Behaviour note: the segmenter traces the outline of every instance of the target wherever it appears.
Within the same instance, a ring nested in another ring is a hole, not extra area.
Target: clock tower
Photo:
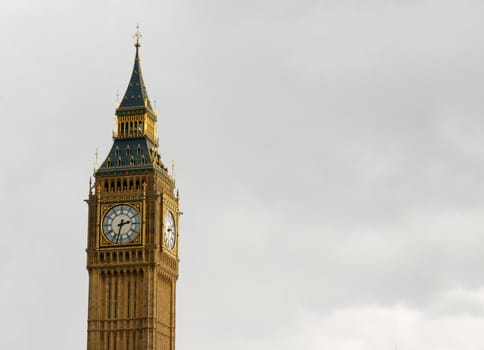
[[[125,94],[115,112],[116,116],[112,148],[101,166],[94,172],[94,183],[90,184],[88,207],[87,267],[89,279],[87,350],[175,350],[175,311],[176,283],[178,276],[178,243],[179,197],[175,187],[175,180],[168,172],[158,151],[157,116],[150,103],[144,83],[140,63],[140,35],[138,30],[136,34],[136,50],[133,71]]]

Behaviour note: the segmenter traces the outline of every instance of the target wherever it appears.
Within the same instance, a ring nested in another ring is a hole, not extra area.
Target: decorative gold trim
[[[112,205],[101,204],[101,213],[99,223],[99,230],[101,234],[99,236],[99,248],[106,248],[119,247],[121,248],[133,246],[139,246],[143,243],[142,235],[143,237],[145,219],[143,213],[141,202],[131,203],[122,202],[118,202]],[[106,215],[109,210],[120,205],[126,205],[131,207],[135,209],[140,217],[141,220],[140,225],[140,231],[136,237],[132,241],[124,243],[115,243],[110,241],[107,237],[103,227],[103,223]]]

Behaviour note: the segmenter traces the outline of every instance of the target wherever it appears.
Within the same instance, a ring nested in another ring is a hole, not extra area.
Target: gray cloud
[[[115,95],[126,88],[134,54],[130,34],[140,20],[144,37],[141,50],[142,64],[149,95],[157,100],[161,153],[166,164],[175,158],[184,214],[181,229],[181,271],[178,294],[178,349],[255,349],[278,348],[387,349],[397,344],[403,349],[482,349],[481,333],[483,304],[481,271],[483,212],[482,160],[484,155],[481,88],[484,75],[480,42],[482,5],[475,1],[366,2],[266,1],[224,2],[223,1],[153,3],[149,1],[122,5],[112,2],[95,3],[53,2],[1,5],[0,40],[8,44],[2,55],[0,102],[3,117],[2,156],[2,209],[8,249],[0,256],[2,328],[10,330],[0,340],[0,348],[28,349],[37,344],[51,348],[86,348],[87,275],[85,264],[87,182],[91,174],[96,146],[103,158],[110,147]]]

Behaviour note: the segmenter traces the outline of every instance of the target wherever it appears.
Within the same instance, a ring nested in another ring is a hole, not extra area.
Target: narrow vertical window
[[[107,299],[108,299],[106,304],[107,308],[107,313],[108,319],[111,318],[111,298],[112,300],[111,293],[111,281],[109,278],[109,281],[107,285],[108,290],[107,295]],[[109,346],[108,347],[109,349]]]
[[[133,317],[136,318],[137,314],[136,308],[137,304],[137,282],[135,278],[134,285],[134,289],[133,306]],[[136,278],[137,278],[136,274],[135,277]]]
[[[114,287],[114,318],[117,318],[117,314],[118,298],[118,282],[116,279]]]
[[[131,306],[130,308],[131,300],[131,284],[129,280],[128,279],[127,286],[127,315],[128,319],[130,316],[130,312]]]

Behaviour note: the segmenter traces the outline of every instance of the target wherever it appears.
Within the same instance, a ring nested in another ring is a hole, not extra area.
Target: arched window
[[[144,156],[142,156],[141,160],[141,164],[144,165],[146,164],[146,160]]]
[[[119,157],[119,147],[116,147],[115,152],[116,157]]]
[[[135,161],[133,157],[134,156],[131,156],[130,161],[130,165],[135,165]]]
[[[129,144],[126,148],[126,154],[128,157],[131,153]]]

